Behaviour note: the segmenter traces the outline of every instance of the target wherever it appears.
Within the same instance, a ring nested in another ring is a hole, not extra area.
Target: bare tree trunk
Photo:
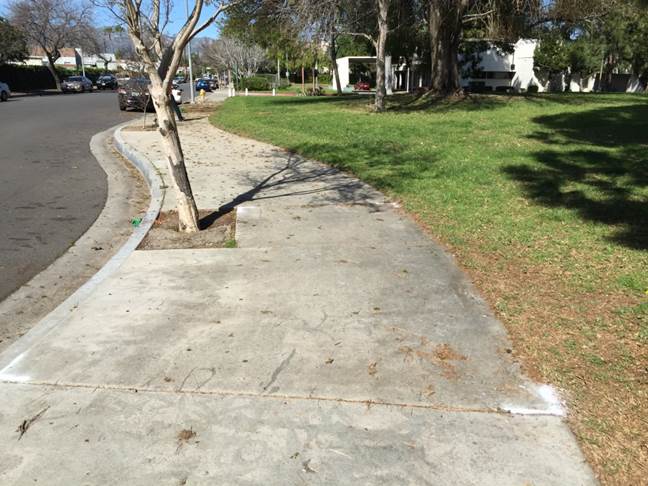
[[[340,95],[342,94],[342,89],[340,83],[339,72],[337,68],[337,63],[335,41],[336,43],[335,35],[331,34],[330,42],[329,47],[329,52],[331,63],[331,68],[333,72],[334,77],[336,86],[337,94]]]
[[[61,86],[61,82],[60,77],[58,73],[55,68],[55,63],[56,59],[53,58],[53,56],[46,52],[46,56],[48,61],[47,67],[55,82],[56,88],[58,92],[62,91]]]
[[[388,34],[388,12],[390,0],[378,0],[378,26],[379,30],[376,45],[376,90],[374,106],[375,111],[380,112],[384,110],[384,102],[386,95],[385,48]]]
[[[451,95],[461,91],[460,83],[458,54],[462,31],[462,18],[467,6],[467,0],[431,0],[429,6],[429,20],[428,24],[430,37],[431,63],[431,87],[433,91],[443,95]]]
[[[170,94],[165,91],[159,81],[153,80],[150,90],[158,122],[158,129],[162,139],[162,144],[167,160],[172,183],[175,192],[179,221],[179,232],[199,232],[199,221],[198,212],[187,174],[184,157],[179,137],[176,123],[171,103]]]
[[[304,67],[302,64],[301,71],[301,80],[302,90],[302,94],[305,94],[305,80],[304,71]]]

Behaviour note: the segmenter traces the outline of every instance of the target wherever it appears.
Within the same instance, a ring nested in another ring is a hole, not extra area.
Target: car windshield
[[[75,82],[82,81],[82,77],[76,76],[72,76],[74,77],[69,77],[68,76],[67,81]]]

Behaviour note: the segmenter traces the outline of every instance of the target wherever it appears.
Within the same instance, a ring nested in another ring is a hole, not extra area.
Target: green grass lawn
[[[610,484],[637,484],[645,478],[648,456],[645,433],[648,404],[648,293],[648,97],[635,95],[588,95],[562,94],[521,97],[479,96],[443,101],[409,96],[391,97],[387,113],[371,113],[368,97],[233,98],[224,103],[210,119],[216,126],[272,143],[347,170],[399,200],[424,228],[453,252],[506,325],[527,372],[538,380],[549,381],[564,389],[570,406],[572,427],[601,479]]]

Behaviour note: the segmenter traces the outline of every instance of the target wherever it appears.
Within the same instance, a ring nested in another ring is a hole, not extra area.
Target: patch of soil
[[[467,358],[463,355],[462,355],[457,352],[448,344],[443,344],[436,346],[434,353],[437,359],[442,361],[451,360],[466,360]]]
[[[233,210],[221,215],[217,210],[199,210],[201,231],[197,233],[183,233],[178,231],[178,215],[176,210],[161,212],[157,219],[139,246],[138,250],[189,249],[235,247],[235,235],[236,211]]]
[[[182,111],[185,113],[203,113],[210,114],[216,109],[217,103],[206,102],[200,103],[196,102],[198,103],[192,104],[182,105]]]

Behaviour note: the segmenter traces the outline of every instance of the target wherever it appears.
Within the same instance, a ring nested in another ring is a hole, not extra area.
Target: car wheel
[[[8,97],[8,95],[6,91],[2,91],[1,93],[0,91],[0,101],[4,102],[7,101]]]
[[[119,109],[122,111],[126,111],[127,108],[125,104],[120,103],[119,105]]]

